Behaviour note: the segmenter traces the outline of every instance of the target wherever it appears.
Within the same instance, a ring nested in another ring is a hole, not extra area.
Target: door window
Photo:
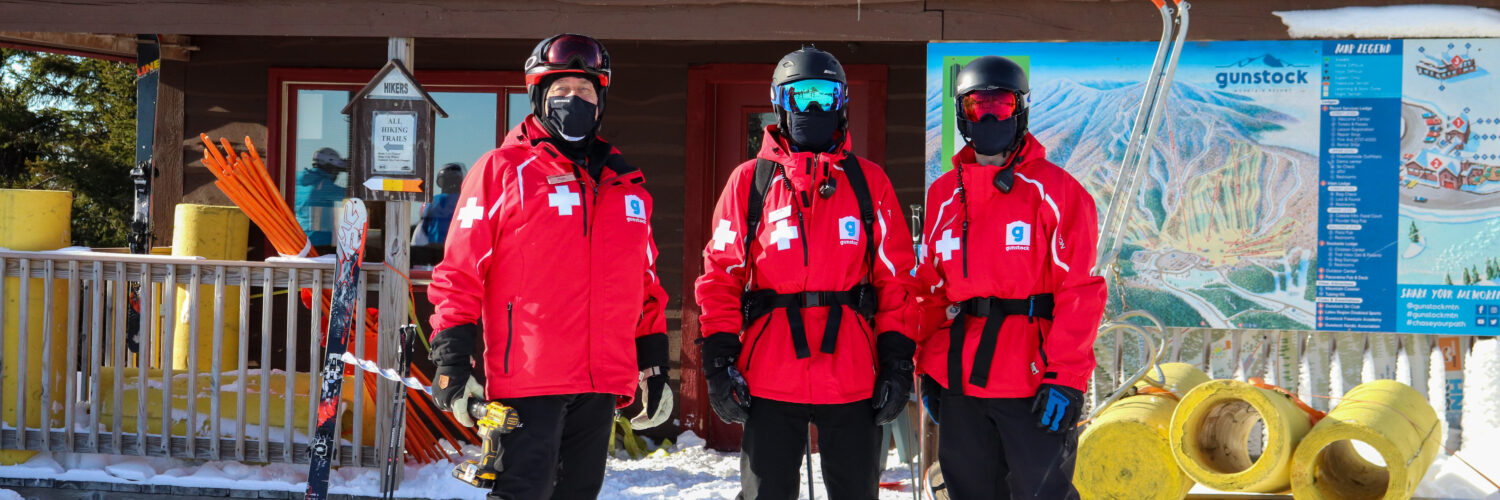
[[[272,103],[284,103],[271,114],[285,118],[273,124],[270,157],[280,162],[268,167],[281,172],[281,187],[301,226],[321,253],[331,253],[337,208],[347,195],[350,144],[350,120],[340,112],[350,99],[373,75],[375,71],[272,69],[273,88]],[[530,113],[530,105],[519,74],[507,72],[417,72],[416,77],[449,116],[435,120],[432,175],[423,184],[434,195],[430,203],[412,205],[412,268],[429,269],[441,259],[447,229],[464,175],[478,158],[499,145],[503,134]],[[377,247],[384,241],[377,237],[384,223],[383,217],[372,217],[370,244]],[[285,127],[279,132],[275,130],[277,124]]]

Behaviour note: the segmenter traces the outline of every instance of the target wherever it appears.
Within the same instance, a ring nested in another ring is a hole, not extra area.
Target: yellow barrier
[[[1290,486],[1291,455],[1311,426],[1309,416],[1283,394],[1234,380],[1215,380],[1198,386],[1183,397],[1172,417],[1170,434],[1173,453],[1179,466],[1195,481],[1215,489],[1233,492],[1275,493],[1287,491]],[[1252,459],[1248,442],[1257,422],[1264,422],[1264,445],[1260,457]]]
[[[25,427],[42,428],[42,409],[49,408],[54,427],[62,424],[62,403],[65,396],[63,381],[66,359],[67,287],[54,285],[51,299],[53,309],[49,319],[44,306],[44,279],[27,279],[26,296],[22,296],[22,279],[4,277],[3,325],[3,369],[0,373],[0,382],[3,386],[3,422],[18,427],[19,401],[25,400]],[[49,251],[66,247],[71,243],[70,222],[72,193],[61,191],[0,189],[0,248],[22,251]],[[0,450],[0,466],[23,462],[36,454],[32,451]],[[27,316],[26,331],[21,335],[20,316],[23,310]],[[21,381],[21,353],[25,354],[25,385]],[[49,390],[48,401],[42,401],[42,387],[45,382]],[[51,332],[44,332],[44,321],[50,319]],[[44,358],[50,366],[44,374],[43,368]],[[49,337],[54,345],[43,345]]]
[[[244,260],[247,252],[249,219],[238,207],[178,204],[175,214],[172,253],[176,256],[196,256],[217,260]],[[211,371],[214,354],[214,286],[201,286],[198,292],[199,321],[197,332],[192,332],[188,321],[191,304],[187,285],[178,285],[172,362],[174,370],[188,369],[191,343],[197,343],[196,367],[199,372]],[[238,287],[225,286],[224,291],[222,336],[218,351],[221,357],[220,371],[238,369],[239,343],[238,318],[239,312]],[[158,340],[152,345],[162,345]]]
[[[238,372],[221,373],[220,378],[220,434],[226,438],[232,438],[239,420],[244,419],[248,439],[258,439],[259,430],[251,430],[261,424],[259,418],[262,387],[258,370],[248,370],[244,383],[240,382]],[[309,373],[294,372],[292,394],[286,394],[286,373],[276,372],[269,376],[268,421],[272,440],[280,441],[284,435],[284,409],[287,404],[293,404],[293,428],[296,433],[305,437],[309,418],[309,406],[317,404],[309,399]],[[123,382],[121,431],[131,433],[138,432],[137,409],[139,395],[137,369],[129,366],[121,376]],[[162,425],[162,370],[148,369],[146,417],[146,432],[159,435]],[[171,432],[173,436],[187,436],[187,373],[173,373],[171,403],[172,419]],[[199,393],[194,402],[198,422],[194,426],[196,436],[207,437],[211,433],[212,403],[209,390],[212,386],[212,374],[198,373],[196,383]],[[100,413],[99,421],[105,429],[113,432],[115,367],[105,366],[99,369],[103,393],[94,409]],[[343,434],[348,439],[352,433],[354,390],[352,377],[346,376],[341,397],[344,409],[340,417]],[[365,410],[363,445],[374,446],[375,412],[375,402],[365,390],[363,406]],[[238,412],[236,393],[239,389],[246,391],[246,409]]]
[[[1185,498],[1194,483],[1178,466],[1173,456],[1169,433],[1172,415],[1179,403],[1174,396],[1166,394],[1142,394],[1125,398],[1106,408],[1087,427],[1080,437],[1074,481],[1083,499],[1135,499],[1178,500]],[[1166,389],[1180,396],[1210,378],[1193,365],[1183,363],[1164,363],[1162,367]],[[1148,386],[1144,381],[1136,384],[1137,389]]]
[[[1424,476],[1439,450],[1441,437],[1440,423],[1434,410],[1417,391],[1406,385],[1392,380],[1376,380],[1358,386],[1349,391],[1338,405],[1305,436],[1292,458],[1291,486],[1294,496],[1299,499],[1359,500],[1372,499],[1405,499],[1413,496],[1417,485]],[[1373,464],[1361,457],[1354,448],[1352,440],[1362,441],[1378,451],[1383,464]]]

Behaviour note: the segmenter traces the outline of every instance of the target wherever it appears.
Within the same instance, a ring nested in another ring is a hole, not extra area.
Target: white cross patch
[[[459,209],[458,216],[461,228],[471,228],[475,220],[479,220],[484,218],[484,212],[482,207],[478,205],[477,197],[469,197],[466,201],[465,205]]]
[[[716,228],[713,234],[713,249],[716,251],[723,251],[727,245],[732,244],[738,235],[731,227],[731,222],[724,219],[720,219]]]
[[[960,240],[953,237],[951,228],[943,231],[942,238],[936,244],[935,248],[937,252],[941,254],[941,260],[946,261],[951,259],[953,251],[960,250]]]
[[[549,201],[549,205],[558,209],[558,213],[563,216],[572,215],[572,207],[581,205],[580,196],[578,193],[572,193],[568,185],[557,185],[556,192],[548,195]]]
[[[776,244],[778,250],[787,250],[790,246],[791,240],[798,238],[798,228],[795,226],[788,226],[788,220],[784,219],[777,222],[775,228],[771,234],[772,241]]]

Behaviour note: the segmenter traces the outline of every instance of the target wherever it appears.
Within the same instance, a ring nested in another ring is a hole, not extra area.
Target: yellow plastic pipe
[[[1178,466],[1173,456],[1169,435],[1172,415],[1179,402],[1169,394],[1141,394],[1122,399],[1105,409],[1088,426],[1080,437],[1074,482],[1083,499],[1122,499],[1182,500],[1194,483]],[[1163,384],[1172,394],[1181,395],[1200,384],[1209,381],[1209,377],[1195,366],[1184,363],[1166,363],[1161,366],[1165,379]],[[1135,385],[1139,389],[1147,387],[1143,380]]]
[[[4,388],[3,421],[8,425],[18,427],[18,398],[26,399],[25,427],[42,428],[42,409],[49,408],[54,427],[62,424],[62,403],[65,396],[63,378],[66,365],[67,287],[54,285],[52,297],[50,368],[45,374],[42,368],[44,353],[45,279],[29,279],[26,298],[21,295],[21,278],[3,278],[4,289],[4,324],[0,326],[4,342],[3,369],[0,373],[0,382]],[[0,248],[21,251],[49,251],[66,247],[71,243],[70,222],[72,193],[61,191],[0,189]],[[34,451],[0,450],[0,466],[20,463],[35,455]],[[23,351],[26,357],[26,386],[21,386],[20,357]],[[44,377],[49,383],[49,403],[40,400]],[[21,332],[19,316],[24,307],[28,318],[25,333]],[[27,348],[22,349],[21,341],[24,334]]]
[[[1376,380],[1359,385],[1348,392],[1337,406],[1308,433],[1293,455],[1291,480],[1293,494],[1297,499],[1337,500],[1410,499],[1441,447],[1441,425],[1434,410],[1416,390],[1404,384],[1390,380]],[[1361,441],[1377,450],[1384,464],[1374,464],[1362,457],[1354,448],[1353,440]]]
[[[184,204],[178,204],[175,213],[172,252],[173,256],[196,256],[214,260],[244,260],[248,249],[249,218],[237,207]],[[210,371],[214,354],[214,286],[208,285],[200,286],[197,299],[199,319],[197,331],[192,333],[189,318],[191,302],[187,285],[178,285],[172,359],[173,369],[187,370],[191,343],[197,342],[196,368],[200,373]],[[219,346],[221,372],[238,368],[238,350],[239,342],[238,319],[239,287],[225,286],[222,315],[223,333]],[[189,272],[183,268],[178,274]],[[207,274],[212,269],[202,269]]]
[[[1291,454],[1311,427],[1309,415],[1297,407],[1288,396],[1273,390],[1259,388],[1247,383],[1233,380],[1215,380],[1199,385],[1183,397],[1173,415],[1170,432],[1172,449],[1178,464],[1189,477],[1206,486],[1228,492],[1281,493],[1290,489]],[[1260,457],[1251,459],[1249,440],[1257,422],[1264,422],[1264,445]]]

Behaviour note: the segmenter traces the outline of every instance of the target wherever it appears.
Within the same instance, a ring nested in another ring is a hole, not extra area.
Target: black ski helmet
[[[784,131],[787,126],[787,111],[779,105],[780,85],[808,79],[820,79],[836,81],[844,85],[844,102],[848,99],[847,78],[841,63],[831,54],[816,48],[811,44],[805,44],[802,48],[787,54],[779,61],[774,69],[770,91],[770,97],[780,126]],[[847,124],[847,104],[840,107],[840,130],[846,129]]]
[[[565,33],[545,39],[536,45],[524,66],[525,78],[534,116],[540,119],[546,117],[545,96],[547,88],[558,78],[565,76],[578,76],[593,81],[598,99],[598,121],[603,122],[607,90],[610,83],[611,70],[609,53],[599,41],[586,35]],[[558,131],[550,131],[555,135]]]
[[[970,62],[957,72],[954,78],[954,106],[957,128],[969,143],[969,129],[971,122],[964,115],[961,98],[970,93],[976,91],[1001,89],[1011,91],[1015,96],[1017,110],[1012,115],[1016,121],[1016,136],[1012,145],[1020,144],[1028,131],[1028,121],[1029,107],[1027,101],[1029,90],[1029,82],[1026,73],[1019,65],[1007,58],[996,56],[982,56]]]

